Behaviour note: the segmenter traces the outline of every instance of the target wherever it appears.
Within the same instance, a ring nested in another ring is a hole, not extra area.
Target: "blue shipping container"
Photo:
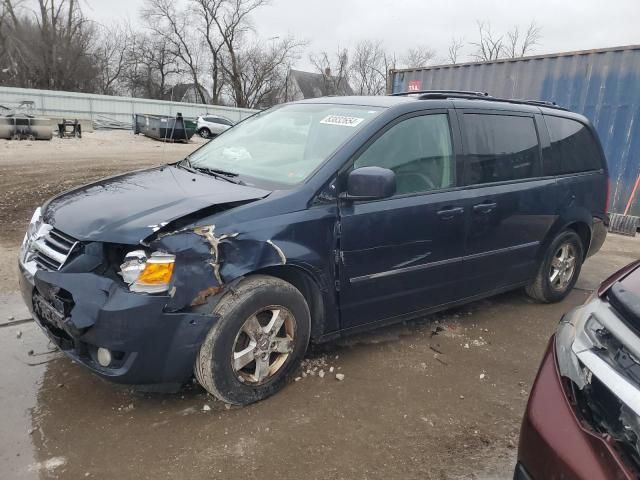
[[[599,133],[607,158],[611,179],[610,211],[623,214],[640,171],[640,45],[621,47],[544,55],[512,59],[504,59],[491,62],[469,63],[392,71],[390,84],[394,93],[416,90],[431,90],[446,89],[482,91],[496,97],[552,101],[559,105],[584,115],[592,121]],[[629,214],[640,216],[640,192],[636,192]]]

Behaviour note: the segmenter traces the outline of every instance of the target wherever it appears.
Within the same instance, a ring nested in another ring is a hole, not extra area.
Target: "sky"
[[[640,0],[482,0],[439,0],[272,0],[272,4],[256,12],[252,20],[255,28],[262,38],[291,35],[307,42],[306,50],[299,62],[299,67],[308,66],[308,52],[335,52],[340,48],[352,46],[361,40],[381,40],[387,51],[400,54],[408,48],[426,45],[437,52],[437,59],[444,61],[448,47],[453,37],[472,43],[477,39],[477,21],[489,21],[494,33],[504,33],[518,24],[523,31],[534,20],[541,28],[541,39],[533,54],[590,49],[633,44],[640,44]],[[129,19],[134,26],[138,21],[138,13],[145,0],[85,0],[85,14],[103,24],[118,19]],[[462,60],[467,60],[474,48],[468,45],[461,52]]]

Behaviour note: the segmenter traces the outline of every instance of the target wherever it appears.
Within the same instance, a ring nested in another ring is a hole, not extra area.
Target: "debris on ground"
[[[202,408],[203,411],[207,412],[211,410],[211,407],[207,404],[205,404]]]
[[[442,326],[438,325],[434,326],[435,327],[431,329],[430,336],[432,337],[439,334],[440,332],[444,331],[444,328]]]
[[[298,381],[303,378],[307,378],[309,376],[317,376],[320,378],[324,378],[327,372],[333,373],[335,370],[339,370],[340,367],[336,367],[332,365],[329,365],[329,358],[325,355],[315,358],[304,359],[301,365],[302,371],[301,376],[296,378],[295,381]],[[335,359],[339,358],[336,354]]]
[[[343,381],[345,379],[345,375],[341,373],[337,373],[335,376],[335,378],[339,381]]]
[[[448,363],[440,358],[438,354],[434,354],[434,356],[435,360],[442,364],[446,366],[448,366]]]
[[[20,330],[19,329],[16,333],[16,338],[20,339],[22,336],[22,331]]]

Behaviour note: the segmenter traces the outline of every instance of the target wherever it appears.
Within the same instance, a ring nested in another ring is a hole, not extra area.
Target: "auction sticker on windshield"
[[[365,120],[364,118],[336,115],[329,115],[319,122],[322,124],[344,126],[351,127],[355,127]]]

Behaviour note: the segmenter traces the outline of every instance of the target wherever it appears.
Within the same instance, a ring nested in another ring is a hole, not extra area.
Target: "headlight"
[[[21,248],[21,258],[24,262],[25,256],[29,248],[30,241],[36,236],[42,225],[42,211],[39,206],[34,212],[31,219],[24,237]]]
[[[155,252],[148,256],[144,250],[137,250],[131,252],[126,255],[123,263],[120,267],[120,274],[133,292],[152,293],[160,293],[168,290],[172,275],[176,256],[161,252]]]
[[[598,338],[598,333],[603,327],[593,312],[593,304],[586,304],[568,313],[561,321],[555,335],[556,356],[560,374],[570,379],[581,389],[586,385],[589,373],[579,360],[577,354],[584,351],[602,347]]]

